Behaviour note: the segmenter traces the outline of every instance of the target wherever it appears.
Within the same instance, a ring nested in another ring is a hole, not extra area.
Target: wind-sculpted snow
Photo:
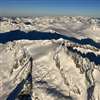
[[[29,100],[100,100],[100,78],[99,80],[100,72],[100,49],[90,45],[84,45],[73,42],[69,40],[62,39],[54,40],[56,39],[52,39],[50,40],[19,40],[11,42],[7,42],[6,44],[1,44],[0,47],[0,100],[24,100],[22,99]]]

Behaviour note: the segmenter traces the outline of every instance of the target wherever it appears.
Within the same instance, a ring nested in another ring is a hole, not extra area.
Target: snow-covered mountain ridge
[[[99,18],[87,17],[76,16],[76,17],[59,16],[55,17],[44,16],[42,17],[1,17],[0,20],[0,33],[7,32],[14,30],[20,30],[26,32],[35,31],[33,30],[44,32],[58,32],[58,33],[66,35],[71,36],[78,38],[82,38],[86,37],[91,38],[96,41],[99,42],[100,42],[100,20]]]

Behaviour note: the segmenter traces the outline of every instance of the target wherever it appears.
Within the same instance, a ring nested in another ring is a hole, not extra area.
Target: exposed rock
[[[96,63],[95,60],[93,61],[86,55],[90,52],[97,56],[100,55],[100,50],[91,46],[85,45],[87,46],[83,45],[76,44],[66,40],[61,39],[57,40],[36,40],[32,41],[26,40],[22,40],[11,42],[9,42],[5,44],[0,45],[0,96],[0,100],[14,100],[16,99],[21,100],[25,99],[26,100],[74,100],[100,100],[100,84],[99,80],[100,72],[100,63]]]

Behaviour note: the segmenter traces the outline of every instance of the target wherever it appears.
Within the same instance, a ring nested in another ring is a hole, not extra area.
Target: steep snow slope
[[[22,100],[25,96],[26,100],[56,100],[100,100],[100,83],[99,79],[100,73],[100,49],[87,45],[80,45],[66,40],[60,39],[58,40],[28,40],[22,40],[11,42],[9,42],[5,44],[1,44],[0,47],[0,100],[11,100],[15,100],[15,98],[19,100]]]
[[[57,100],[100,100],[100,78],[99,80],[100,74],[100,18],[84,17],[79,16],[77,17],[57,16],[53,17],[45,16],[43,17],[29,17],[25,18],[23,17],[17,18],[11,17],[13,18],[0,17],[0,100]],[[64,39],[58,39],[62,37]]]

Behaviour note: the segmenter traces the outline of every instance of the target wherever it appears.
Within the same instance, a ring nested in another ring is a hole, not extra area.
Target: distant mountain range
[[[99,18],[87,17],[78,16],[74,17],[61,16],[53,17],[46,16],[42,17],[18,17],[20,18],[16,17],[1,17],[0,20],[0,33],[8,32],[11,31],[18,30],[26,32],[35,31],[33,30],[43,32],[49,32],[53,33],[55,32],[65,35],[78,38],[78,39],[83,38],[90,38],[98,42],[100,42],[100,20]]]

